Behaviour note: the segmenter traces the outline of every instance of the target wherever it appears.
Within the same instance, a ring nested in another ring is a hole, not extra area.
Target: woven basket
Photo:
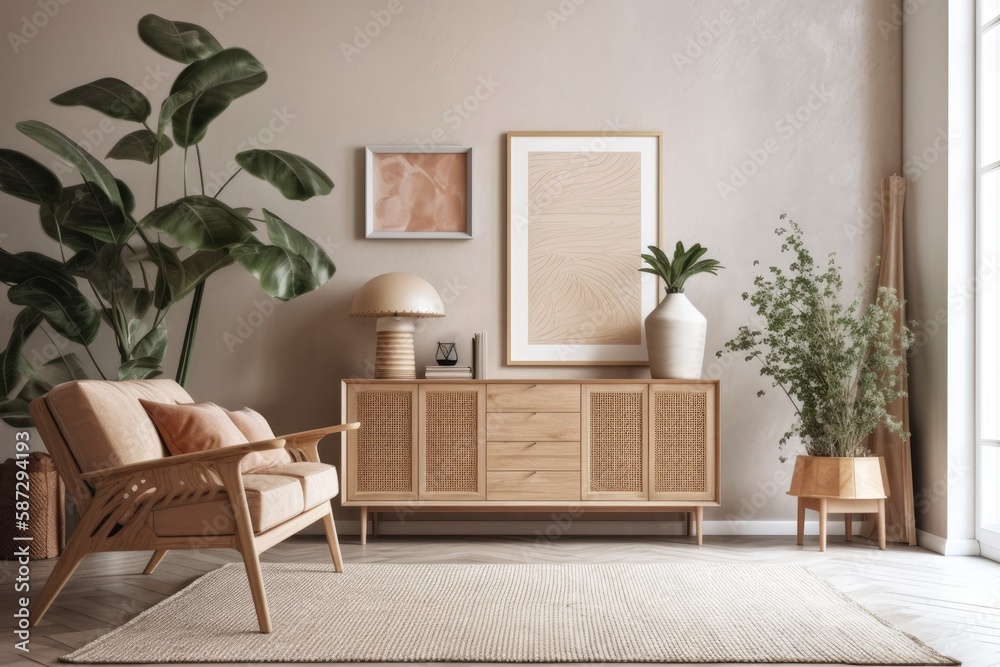
[[[59,557],[65,538],[65,493],[63,484],[56,471],[54,462],[48,454],[33,452],[28,457],[28,484],[29,518],[27,530],[18,530],[15,525],[16,497],[16,473],[20,468],[14,459],[9,459],[0,465],[0,559],[9,560],[15,558],[15,549],[28,544],[30,558],[34,560]],[[15,537],[31,536],[31,541],[14,541]]]

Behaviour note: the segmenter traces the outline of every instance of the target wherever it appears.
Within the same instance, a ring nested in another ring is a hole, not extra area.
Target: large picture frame
[[[366,146],[366,239],[473,239],[472,218],[472,148],[467,146],[382,146]]]
[[[662,245],[662,132],[507,132],[508,227],[507,250],[507,365],[648,366],[643,323],[660,299],[657,277],[637,271],[643,265],[640,256],[650,244]]]

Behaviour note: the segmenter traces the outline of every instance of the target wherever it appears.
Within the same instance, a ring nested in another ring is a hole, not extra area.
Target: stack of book
[[[468,366],[461,367],[459,366],[445,366],[436,365],[432,366],[427,366],[425,370],[425,379],[470,379],[473,377],[472,368]]]
[[[486,338],[487,332],[484,330],[475,334],[472,341],[473,359],[473,376],[477,379],[486,379],[487,340]]]

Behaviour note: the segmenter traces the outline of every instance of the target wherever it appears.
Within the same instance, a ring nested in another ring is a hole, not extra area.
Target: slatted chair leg
[[[31,609],[29,626],[37,626],[49,608],[84,558],[88,554],[72,548],[72,540],[71,545],[58,560],[46,582],[39,597],[34,603]]]
[[[169,551],[166,549],[162,549],[160,550],[156,550],[148,562],[142,574],[152,574],[156,568]]]
[[[344,571],[343,561],[336,530],[332,507],[330,511],[323,519],[323,523],[329,548],[331,553],[336,572],[341,573]]]
[[[219,465],[217,469],[224,484],[233,510],[236,526],[237,545],[243,559],[261,633],[270,633],[272,628],[270,619],[257,546],[242,478],[239,467],[239,462]]]

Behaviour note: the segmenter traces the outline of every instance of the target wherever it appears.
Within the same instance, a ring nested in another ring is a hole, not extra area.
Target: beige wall
[[[881,178],[901,168],[901,40],[889,0],[697,0],[683,1],[561,0],[402,0],[400,12],[348,60],[342,47],[394,3],[389,0],[334,2],[62,0],[66,4],[15,54],[8,37],[0,48],[4,100],[0,114],[0,145],[43,155],[12,128],[16,120],[35,118],[52,123],[74,138],[100,137],[99,156],[129,129],[122,121],[101,138],[99,115],[86,109],[61,109],[45,100],[97,76],[117,76],[137,86],[156,83],[150,72],[176,74],[181,68],[146,49],[135,35],[136,22],[146,11],[204,25],[226,45],[246,46],[265,63],[271,78],[262,89],[237,102],[208,135],[201,150],[208,172],[220,171],[244,138],[280,128],[270,146],[307,154],[338,184],[333,194],[302,205],[285,201],[261,183],[242,174],[223,195],[228,203],[268,207],[327,245],[339,269],[330,285],[288,304],[269,304],[252,278],[233,267],[209,282],[189,389],[196,397],[234,406],[253,404],[281,430],[318,426],[338,419],[339,378],[369,374],[374,350],[374,322],[346,317],[353,293],[366,279],[386,271],[412,271],[430,280],[447,300],[448,317],[430,323],[418,334],[418,366],[431,361],[435,341],[457,340],[466,360],[472,332],[490,331],[492,377],[604,377],[642,375],[639,370],[503,367],[505,198],[504,133],[509,130],[651,129],[664,131],[664,228],[666,240],[704,243],[727,268],[718,278],[696,277],[687,293],[708,318],[710,355],[750,316],[739,295],[751,286],[754,258],[770,263],[779,256],[772,232],[782,211],[802,223],[817,254],[838,251],[850,284],[859,280],[878,247],[879,215],[869,215]],[[474,202],[476,240],[443,242],[363,240],[363,146],[436,141],[473,146],[475,166]],[[761,521],[792,521],[794,507],[784,494],[791,465],[778,463],[776,443],[791,418],[791,407],[777,393],[758,400],[759,368],[731,358],[718,363],[709,355],[705,372],[723,381],[723,509],[707,513],[724,530],[786,530],[789,525],[724,523],[729,516]],[[0,202],[5,248],[54,251],[35,223],[33,207],[4,197]],[[7,0],[0,7],[2,33],[19,32],[45,1]],[[112,168],[133,186],[143,211],[151,205],[152,171],[117,162]],[[183,327],[183,309],[175,311],[168,367],[174,366]],[[176,151],[168,157],[167,191],[178,193]],[[156,106],[166,94],[166,83],[148,93]],[[2,333],[9,331],[13,311],[4,303]],[[719,182],[735,182],[735,190],[721,195]],[[743,163],[752,176],[734,178]]]

